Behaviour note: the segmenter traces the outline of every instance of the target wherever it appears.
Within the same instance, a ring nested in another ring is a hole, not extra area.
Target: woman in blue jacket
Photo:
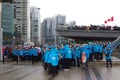
[[[108,49],[107,47],[104,51],[106,56],[106,65],[107,69],[109,66],[109,64],[111,68],[112,66],[111,56],[113,51],[110,47]]]
[[[51,58],[50,56],[51,60],[51,71],[53,76],[57,75],[58,72],[57,69],[59,61],[58,52],[58,50],[54,48],[51,50]]]

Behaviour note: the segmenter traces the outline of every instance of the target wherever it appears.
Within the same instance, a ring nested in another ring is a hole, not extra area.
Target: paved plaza
[[[60,70],[58,75],[56,76],[48,75],[46,71],[44,71],[43,67],[41,62],[37,63],[33,65],[32,66],[31,62],[26,61],[24,62],[19,62],[19,64],[16,64],[16,62],[5,62],[5,64],[1,64],[3,63],[1,61],[0,68],[0,80],[120,80],[120,67],[119,60],[118,60],[115,58],[114,57],[113,66],[112,68],[106,68],[105,63],[104,61],[101,62],[89,63],[89,68],[87,69],[82,69],[80,66],[79,68],[75,67],[70,67],[72,68],[68,71]]]

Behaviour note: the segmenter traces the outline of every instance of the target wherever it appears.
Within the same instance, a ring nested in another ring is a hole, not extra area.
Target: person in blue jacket
[[[89,52],[89,60],[92,61],[93,61],[93,55],[94,57],[93,52],[93,44],[90,44],[89,42],[88,47],[89,48],[87,48]]]
[[[51,70],[51,48],[52,47],[48,46],[45,53],[44,54],[42,58],[43,58],[44,62],[44,70],[47,70],[49,75],[50,74],[52,73]]]
[[[34,53],[35,61],[38,62],[38,50],[35,46],[34,51]]]
[[[81,57],[80,46],[77,44],[75,47],[74,57],[77,57],[75,58],[76,66],[79,67],[80,65],[80,61]]]
[[[81,50],[82,55],[84,52],[86,56],[86,67],[85,65],[86,69],[88,66],[89,54],[89,52],[87,48],[88,45],[86,45],[82,47],[82,52]]]
[[[58,52],[59,51],[55,48],[52,48],[51,53],[51,58],[50,56],[51,60],[51,71],[53,76],[56,76],[58,72],[57,69],[59,61]]]
[[[99,60],[102,60],[103,58],[103,44],[101,42],[99,45]]]
[[[16,47],[12,50],[13,60],[14,61],[18,60],[17,59],[17,47]]]
[[[94,47],[93,48],[95,60],[98,60],[98,57],[99,49],[97,41],[95,44],[94,42]]]
[[[113,51],[110,46],[108,49],[108,47],[104,50],[106,57],[106,67],[108,68],[110,64],[110,67],[112,67],[112,65],[111,56]]]
[[[33,47],[31,50],[32,60],[32,64],[34,64],[35,60],[37,63],[38,52],[37,48]]]
[[[72,55],[71,48],[70,49],[69,45],[65,45],[64,58],[64,70],[67,71],[69,70],[67,69],[70,69],[72,59]]]
[[[59,61],[59,69],[61,65],[62,70],[64,67],[64,49],[65,48],[61,47],[58,52],[59,58],[60,56]]]

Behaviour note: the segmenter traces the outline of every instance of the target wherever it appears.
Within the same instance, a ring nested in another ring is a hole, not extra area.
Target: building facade
[[[66,16],[64,15],[56,15],[55,17],[56,29],[62,28],[66,26]],[[56,36],[55,40],[56,44],[60,44],[66,42],[66,38],[60,37],[59,36],[55,30],[56,35],[55,33],[55,38]]]
[[[76,21],[70,21],[68,26],[71,27],[75,27],[76,25]]]
[[[30,18],[31,22],[30,20],[31,26],[31,41],[34,42],[35,45],[40,44],[41,44],[41,31],[40,20],[41,22],[40,17],[40,8],[32,7],[31,6],[30,13]]]
[[[61,28],[59,27],[64,27],[66,22],[66,16],[60,15],[58,15],[56,16],[44,19],[44,21],[42,23],[42,31],[43,41],[42,39],[43,44],[51,44],[55,45],[60,44],[62,38],[63,41],[63,38],[59,37],[59,36],[56,31],[56,29]]]
[[[1,20],[2,18],[1,22],[3,31],[3,45],[10,45],[11,46],[13,41],[14,29],[14,4],[9,2],[3,2],[2,5],[2,16]]]
[[[16,37],[16,40],[21,41],[17,43],[22,44],[24,43],[22,42],[30,41],[30,9],[29,0],[14,0],[14,10],[15,16],[14,14],[15,20],[15,34],[16,34],[17,34],[17,35],[14,36]],[[19,35],[19,37],[17,37],[18,34]]]
[[[0,0],[0,60],[2,60],[3,56],[2,58],[2,54],[3,50],[2,52],[3,42],[3,31],[1,21],[2,23],[2,2],[7,2],[12,3],[14,1],[12,0]]]
[[[54,32],[53,25],[55,25],[54,21],[54,17],[50,17],[50,18],[43,19],[45,20],[42,22],[42,42],[44,45],[47,44],[54,44],[54,35],[53,30]]]

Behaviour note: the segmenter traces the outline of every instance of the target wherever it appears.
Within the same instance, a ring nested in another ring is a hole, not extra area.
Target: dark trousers
[[[71,59],[69,58],[65,58],[64,61],[64,69],[70,69],[71,63]]]
[[[60,68],[64,69],[64,58],[62,58],[61,60],[60,58],[59,67]]]
[[[86,60],[86,63],[82,63],[82,66],[84,69],[88,67],[88,60]]]
[[[90,55],[89,60],[92,61],[93,61],[93,53],[90,53]]]
[[[57,70],[57,66],[51,66],[51,74],[55,76],[58,72]]]
[[[32,63],[33,65],[35,61],[38,62],[37,57],[37,56],[32,55]]]
[[[99,60],[99,53],[97,52],[95,52],[95,59],[98,60]]]
[[[80,58],[75,58],[77,59],[74,59],[75,66],[80,67]]]
[[[52,74],[52,68],[51,63],[47,63],[48,70],[48,74]]]
[[[112,67],[112,63],[111,59],[106,59],[106,67],[109,67],[109,64],[111,68]]]
[[[99,53],[99,60],[102,60],[103,58],[103,53]]]
[[[47,70],[48,68],[48,63],[44,63],[44,70]]]

